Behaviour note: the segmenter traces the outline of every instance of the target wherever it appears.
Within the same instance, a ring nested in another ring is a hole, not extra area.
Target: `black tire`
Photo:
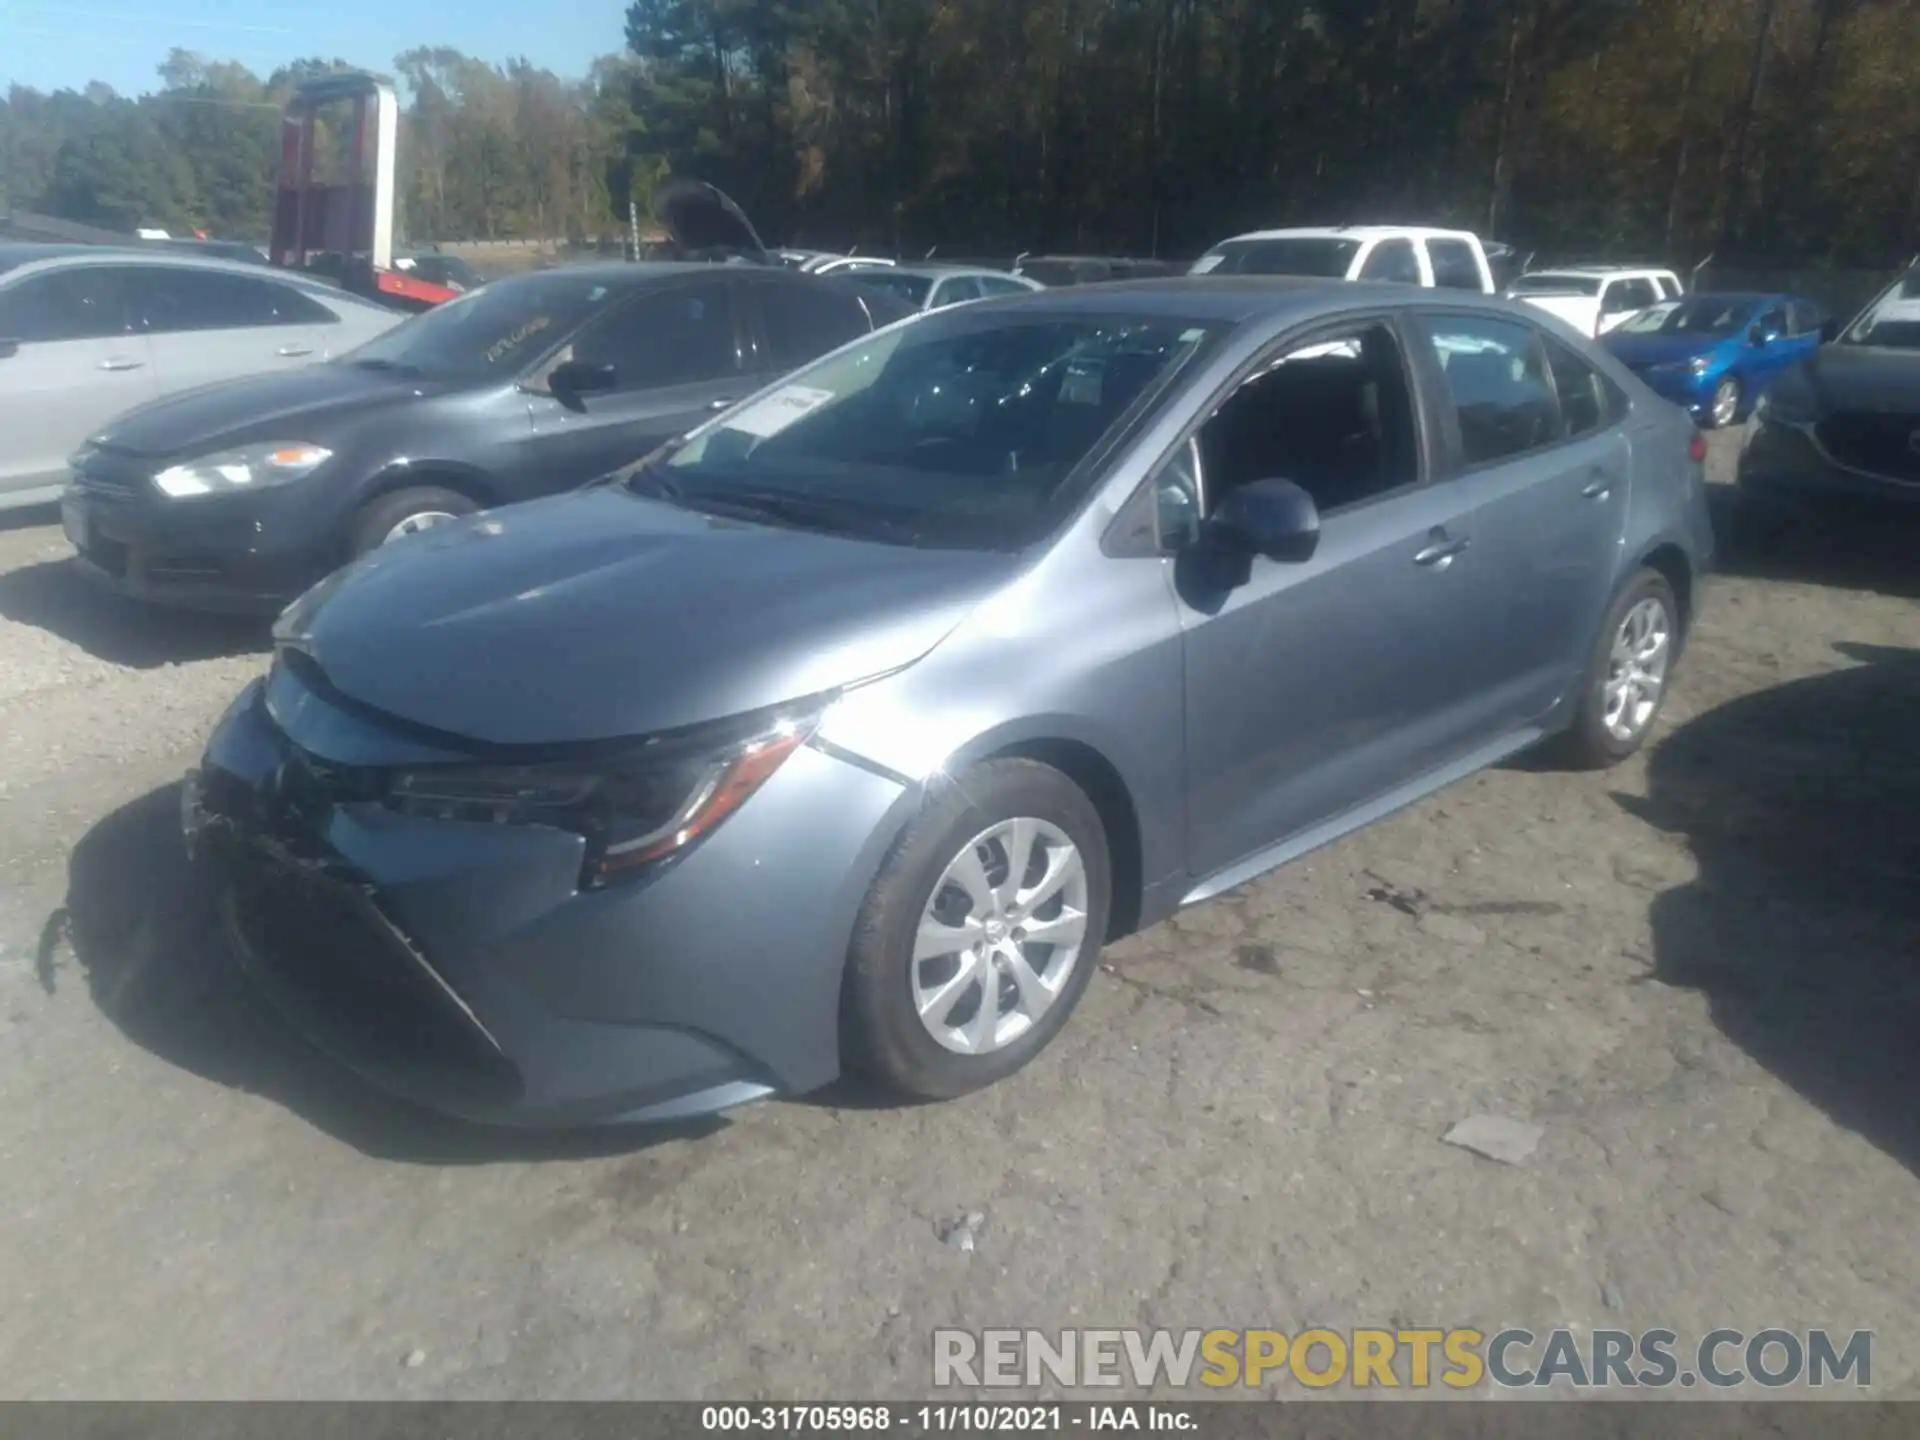
[[[1594,770],[1615,766],[1639,751],[1652,733],[1673,681],[1674,666],[1683,642],[1682,618],[1673,589],[1665,577],[1648,567],[1637,571],[1616,595],[1594,644],[1583,676],[1572,725],[1560,738],[1556,755],[1568,768]],[[1605,689],[1610,675],[1613,642],[1630,611],[1643,600],[1658,599],[1665,608],[1669,629],[1669,648],[1665,678],[1654,712],[1630,739],[1615,736],[1605,723],[1606,703]]]
[[[1734,376],[1723,377],[1715,389],[1714,397],[1709,403],[1706,427],[1711,429],[1726,428],[1738,423],[1744,398],[1744,391],[1740,381]],[[1730,392],[1733,400],[1729,419],[1723,422],[1717,418],[1721,397]]]
[[[394,528],[409,517],[432,514],[462,516],[474,513],[480,508],[471,498],[456,491],[437,486],[422,486],[403,489],[382,495],[367,504],[356,518],[350,540],[352,559],[364,556],[383,544]]]
[[[946,1099],[988,1086],[1019,1070],[1045,1048],[1069,1018],[1098,963],[1110,913],[1111,871],[1105,831],[1093,803],[1069,778],[1049,766],[1020,758],[984,763],[941,785],[898,841],[863,903],[850,949],[843,992],[843,1052],[848,1069],[905,1098]],[[922,1024],[913,1001],[914,943],[924,911],[947,868],[971,840],[1002,821],[1022,817],[1040,819],[1058,829],[1080,853],[1087,880],[1086,928],[1077,958],[1056,998],[1031,1028],[1000,1049],[977,1057],[946,1049]]]

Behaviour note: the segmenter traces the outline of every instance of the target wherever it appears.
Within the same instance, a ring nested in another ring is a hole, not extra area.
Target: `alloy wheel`
[[[389,543],[404,536],[417,533],[458,518],[450,512],[440,511],[424,511],[407,515],[391,527],[383,539],[382,544]]]
[[[1058,1000],[1081,957],[1087,937],[1088,877],[1083,855],[1062,830],[1038,818],[1020,817],[1003,820],[974,837],[946,867],[921,915],[911,960],[913,1006],[927,1032],[944,1048],[957,1054],[984,1055],[1003,1049],[1033,1028]]]
[[[1715,390],[1712,405],[1712,418],[1716,428],[1724,428],[1732,425],[1737,417],[1740,397],[1738,384],[1730,378],[1722,381]]]
[[[1609,734],[1618,742],[1633,742],[1645,731],[1659,708],[1671,660],[1673,626],[1667,606],[1658,597],[1648,596],[1635,603],[1622,619],[1611,648],[1608,676],[1604,689],[1604,723]]]

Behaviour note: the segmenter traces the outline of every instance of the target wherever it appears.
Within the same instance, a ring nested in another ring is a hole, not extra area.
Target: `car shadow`
[[[148,606],[112,592],[88,579],[70,560],[41,561],[0,575],[0,617],[53,634],[100,660],[139,669],[264,651],[270,647],[270,621],[263,617],[214,615],[174,611]]]
[[[34,529],[61,523],[58,502],[49,503],[0,510],[0,534],[25,529]]]
[[[1920,650],[1844,645],[1837,648],[1857,665],[1736,699],[1684,725],[1650,754],[1647,798],[1615,796],[1622,808],[1665,832],[1685,837],[1699,864],[1697,881],[1658,896],[1651,911],[1656,981],[1703,992],[1721,1032],[1824,1112],[1920,1174],[1920,892]]]
[[[419,1164],[462,1165],[629,1155],[659,1143],[714,1133],[725,1121],[564,1131],[526,1131],[469,1124],[432,1114],[387,1096],[323,1055],[256,999],[230,964],[207,884],[185,853],[180,836],[180,791],[177,783],[149,793],[107,816],[83,837],[70,858],[67,903],[47,921],[37,957],[42,988],[58,988],[64,957],[71,956],[94,1001],[128,1040],[202,1078],[273,1100],[328,1134],[375,1158]]]
[[[1812,510],[1776,534],[1756,543],[1737,538],[1731,522],[1734,494],[1732,486],[1715,485],[1708,491],[1716,542],[1715,568],[1722,574],[1749,579],[1806,583],[1920,600],[1920,517],[1901,513],[1869,514],[1842,508]]]

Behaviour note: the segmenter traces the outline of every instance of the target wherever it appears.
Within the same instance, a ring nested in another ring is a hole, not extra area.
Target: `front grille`
[[[437,1090],[454,1089],[486,1104],[510,1102],[518,1093],[518,1074],[415,945],[383,912],[369,888],[351,876],[222,829],[213,833],[228,881],[228,920],[244,959],[293,1002],[351,1062],[391,1077],[428,1076]]]
[[[134,499],[152,493],[151,477],[154,465],[151,458],[109,448],[96,447],[87,450],[77,458],[72,478],[76,487],[91,494],[110,499]]]
[[[1836,461],[1855,469],[1908,482],[1920,482],[1920,415],[1879,414],[1864,412],[1838,412],[1819,422],[1816,433],[1821,444]]]

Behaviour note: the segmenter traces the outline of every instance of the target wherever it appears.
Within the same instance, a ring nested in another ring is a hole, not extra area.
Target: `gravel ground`
[[[1803,544],[1771,570],[1716,578],[1656,748],[1609,776],[1501,768],[1117,948],[1054,1051],[995,1091],[936,1108],[877,1109],[852,1096],[760,1105],[695,1133],[543,1138],[479,1133],[410,1114],[342,1078],[216,984],[181,881],[172,784],[229,696],[263,663],[249,628],[148,616],[88,590],[68,568],[59,531],[35,517],[0,531],[0,1267],[0,1393],[16,1397],[908,1397],[927,1391],[932,1327],[1458,1325],[1873,1328],[1877,1393],[1920,1395],[1920,1249],[1912,1242],[1920,1156],[1920,886],[1920,605],[1913,538],[1874,533]],[[1453,1121],[1483,1111],[1533,1120],[1545,1137],[1524,1166],[1502,1166],[1439,1142]],[[942,1227],[969,1211],[985,1218],[972,1253],[941,1242]]]

